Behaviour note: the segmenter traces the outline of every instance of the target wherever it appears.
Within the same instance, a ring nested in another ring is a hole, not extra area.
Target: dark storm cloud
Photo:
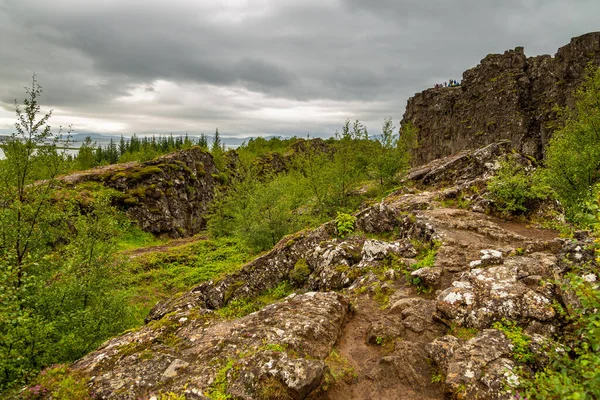
[[[375,124],[386,116],[401,117],[407,97],[439,81],[459,77],[463,70],[473,66],[488,53],[524,45],[528,54],[552,53],[572,37],[598,28],[596,17],[600,12],[599,1],[557,1],[537,0],[477,1],[339,0],[289,1],[276,0],[234,1],[56,1],[43,5],[33,0],[0,0],[0,105],[9,110],[13,99],[23,97],[23,87],[35,71],[44,87],[44,102],[76,116],[121,122],[131,130],[179,129],[177,124],[187,127],[221,126],[232,133],[300,131],[299,121],[313,132],[331,132],[334,118],[341,123],[346,116],[359,118]]]

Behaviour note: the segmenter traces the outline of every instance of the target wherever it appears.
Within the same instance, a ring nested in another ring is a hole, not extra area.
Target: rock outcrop
[[[310,293],[292,295],[283,301],[235,321],[219,322],[211,313],[192,308],[170,315],[158,323],[150,324],[139,330],[108,341],[99,349],[76,363],[75,368],[94,377],[92,384],[96,397],[104,399],[132,399],[147,398],[159,392],[174,392],[184,394],[186,399],[227,398],[252,399],[273,398],[302,399],[319,386],[327,370],[324,360],[337,340],[349,309],[348,300],[338,293]]]
[[[569,44],[560,48],[554,57],[548,55],[526,58],[522,46],[501,54],[492,54],[485,57],[478,66],[464,72],[461,86],[455,87],[428,89],[409,99],[402,123],[411,122],[418,130],[419,147],[414,158],[415,165],[421,165],[435,159],[455,154],[464,149],[474,149],[502,139],[510,139],[522,153],[538,158],[542,157],[545,147],[557,124],[555,106],[562,107],[573,104],[575,90],[583,81],[588,63],[600,66],[600,31],[573,38]]]
[[[510,146],[501,142],[484,148],[439,160],[411,172],[412,184],[356,214],[355,233],[346,239],[337,236],[334,222],[284,238],[274,249],[219,280],[204,282],[178,297],[159,303],[148,316],[146,326],[110,340],[74,365],[75,371],[88,377],[91,392],[99,399],[134,399],[178,395],[190,399],[367,399],[441,399],[451,397],[466,399],[511,399],[510,389],[518,386],[520,373],[542,368],[548,361],[546,350],[567,323],[559,309],[575,300],[556,284],[570,270],[596,277],[593,240],[582,234],[573,239],[560,239],[555,231],[535,228],[521,223],[504,221],[476,211],[485,206],[485,183],[501,159],[514,156]],[[292,282],[297,292],[250,315],[231,320],[220,315],[219,310],[265,292],[284,281]],[[527,357],[515,353],[515,345],[503,329],[507,320],[528,338]],[[479,193],[460,208],[447,205],[449,193],[463,198],[475,184]]]
[[[133,162],[106,166],[65,176],[62,181],[76,189],[86,182],[98,182],[121,193],[115,200],[117,206],[125,211],[130,218],[138,223],[141,228],[156,235],[164,234],[173,237],[190,236],[205,228],[208,208],[212,201],[219,176],[211,155],[197,147],[179,151],[143,163]]]

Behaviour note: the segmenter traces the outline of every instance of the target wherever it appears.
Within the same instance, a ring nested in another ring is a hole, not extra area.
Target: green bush
[[[600,68],[591,66],[588,70],[588,77],[576,93],[575,107],[562,110],[565,120],[564,126],[553,133],[546,150],[545,168],[542,175],[548,185],[552,187],[560,201],[566,209],[567,217],[576,222],[578,214],[588,212],[581,207],[591,200],[595,200],[591,188],[600,181],[600,171],[598,167],[600,163]]]
[[[495,322],[492,327],[501,331],[502,331],[511,342],[513,347],[512,350],[512,355],[516,362],[529,363],[534,362],[534,357],[529,348],[531,340],[529,336],[523,333],[523,329],[516,324],[516,322],[504,319],[500,322]]]
[[[569,277],[570,283],[564,286],[563,290],[574,293],[581,306],[567,311],[571,319],[571,326],[576,329],[569,344],[554,348],[549,351],[550,363],[545,369],[537,372],[532,380],[523,380],[523,387],[527,397],[531,399],[567,399],[590,400],[600,398],[600,312],[600,292],[595,285],[573,274]]]
[[[355,227],[356,217],[352,215],[340,212],[338,212],[335,220],[337,233],[341,238],[345,238],[354,231]]]
[[[502,162],[501,167],[488,183],[488,190],[499,211],[505,214],[527,214],[541,201],[548,198],[549,194],[549,189],[537,183],[532,173],[526,170],[525,167],[513,160]]]

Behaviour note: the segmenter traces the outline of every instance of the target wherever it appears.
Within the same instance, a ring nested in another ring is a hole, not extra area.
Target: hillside
[[[335,222],[284,238],[274,249],[218,281],[208,281],[175,298],[158,304],[151,312],[144,327],[110,340],[74,365],[73,372],[88,379],[92,394],[105,399],[167,398],[167,392],[191,398],[327,398],[331,399],[370,398],[443,399],[446,393],[463,398],[505,398],[504,383],[521,366],[543,367],[555,334],[565,325],[565,316],[555,307],[572,301],[547,279],[557,279],[594,258],[589,239],[584,235],[575,240],[559,239],[556,231],[533,228],[524,223],[504,221],[485,215],[482,187],[493,172],[493,164],[512,152],[509,143],[500,143],[431,163],[409,175],[408,187],[387,197],[381,203],[357,213],[352,234],[343,238]],[[243,302],[279,289],[287,281],[293,285],[291,296],[244,317]],[[530,358],[527,362],[515,351],[510,323],[501,321],[514,321],[531,340],[523,350]],[[447,206],[453,199],[468,198],[468,204],[462,209]]]

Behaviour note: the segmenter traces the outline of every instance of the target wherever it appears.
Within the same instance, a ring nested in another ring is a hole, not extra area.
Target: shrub
[[[353,232],[355,227],[354,225],[356,221],[356,217],[352,215],[340,212],[338,212],[335,220],[336,224],[337,233],[341,238],[345,238],[345,237]]]
[[[579,301],[580,306],[569,310],[572,326],[576,328],[570,346],[558,347],[549,352],[551,359],[549,365],[543,370],[537,372],[532,380],[523,380],[526,396],[531,399],[600,399],[600,315],[597,311],[600,307],[600,292],[593,282],[587,282],[580,277],[573,274],[569,277],[570,283],[563,286],[563,290],[573,293]]]
[[[520,164],[512,160],[502,163],[500,168],[488,184],[488,189],[492,198],[495,202],[498,210],[505,214],[526,214],[532,210],[541,200],[548,198],[549,190],[535,181],[533,175]]]
[[[591,67],[588,71],[588,77],[576,93],[575,107],[562,110],[566,118],[564,127],[554,132],[546,151],[546,167],[543,172],[543,176],[548,185],[552,187],[559,199],[566,209],[568,218],[573,220],[581,210],[581,206],[593,197],[590,190],[592,186],[600,181],[600,173],[598,169],[600,162],[600,69],[596,67]]]

